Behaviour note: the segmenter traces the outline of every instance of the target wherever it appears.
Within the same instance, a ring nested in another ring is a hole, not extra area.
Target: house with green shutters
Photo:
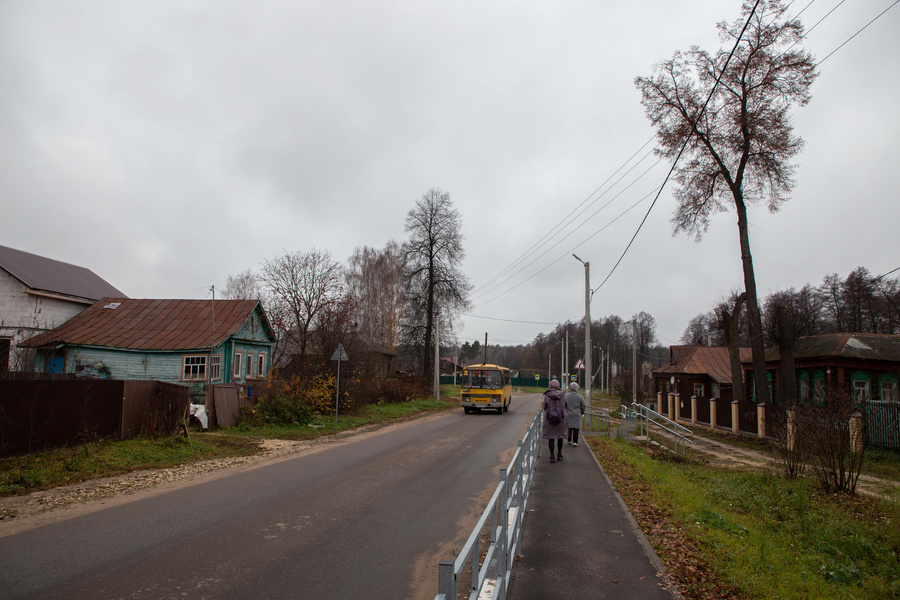
[[[108,297],[102,299],[56,328],[36,336],[21,344],[36,350],[35,368],[36,372],[69,373],[87,377],[133,380],[156,380],[189,385],[192,397],[205,393],[207,384],[246,383],[248,379],[265,378],[271,364],[275,333],[260,303],[255,300],[132,299]]]

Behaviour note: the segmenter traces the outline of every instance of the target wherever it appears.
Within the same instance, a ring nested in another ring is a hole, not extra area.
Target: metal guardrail
[[[518,443],[518,447],[507,468],[501,469],[499,482],[484,511],[455,561],[440,561],[438,576],[438,593],[433,600],[457,600],[460,577],[467,572],[470,576],[470,591],[467,597],[474,600],[488,587],[493,586],[491,600],[505,600],[514,559],[520,544],[524,517],[531,491],[540,445],[542,414],[539,409],[524,436]],[[481,552],[481,536],[490,521],[490,543],[482,558]]]
[[[606,408],[599,408],[587,406],[584,414],[582,417],[582,432],[589,433],[601,433],[605,431],[609,436],[610,426],[610,411]]]
[[[684,456],[686,444],[692,444],[693,431],[639,403],[634,403],[629,407],[622,405],[620,411],[626,431],[635,431],[640,427],[649,434],[651,424],[674,435],[675,451],[678,452],[680,446],[680,453]]]

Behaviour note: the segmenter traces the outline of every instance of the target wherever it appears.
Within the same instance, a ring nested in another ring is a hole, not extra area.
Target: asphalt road
[[[464,415],[461,410],[321,446],[317,451],[74,517],[0,539],[0,598],[70,599],[222,599],[255,598],[432,600],[437,590],[438,561],[454,557],[471,530],[538,406],[540,395],[516,396],[507,414]]]

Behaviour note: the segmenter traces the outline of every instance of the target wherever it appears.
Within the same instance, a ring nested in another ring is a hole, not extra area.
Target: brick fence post
[[[697,421],[697,405],[698,399],[696,395],[693,395],[691,399],[691,423],[696,425]]]
[[[710,398],[710,427],[715,429],[716,425],[717,417],[717,407],[716,398]]]
[[[739,433],[739,418],[740,418],[738,401],[733,401],[731,406],[732,410],[732,433]]]
[[[758,437],[762,438],[766,437],[766,407],[764,403],[759,403],[757,406],[757,419]]]

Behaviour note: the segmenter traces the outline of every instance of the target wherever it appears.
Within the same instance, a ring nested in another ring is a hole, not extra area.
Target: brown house
[[[729,354],[727,347],[690,346],[671,346],[669,362],[652,370],[652,374],[659,404],[658,411],[665,414],[667,410],[669,393],[678,395],[680,419],[703,423],[711,423],[710,400],[714,400],[717,406],[717,426],[731,427],[731,411],[730,406],[734,398],[732,377]],[[740,348],[741,360],[749,360],[751,355],[749,348]],[[740,424],[749,429],[753,424],[749,418],[745,425],[743,415]],[[740,414],[752,412],[750,406],[741,406]],[[693,414],[694,407],[691,402],[693,396],[697,397],[696,414]]]
[[[826,387],[836,386],[848,392],[852,391],[858,401],[872,400],[877,401],[898,402],[898,380],[900,376],[900,335],[853,333],[837,333],[798,338],[794,351],[798,393],[801,404],[822,397]],[[771,348],[766,351],[766,368],[772,399],[777,398],[780,354],[777,348]],[[743,363],[744,377],[748,390],[747,398],[754,398],[752,365],[749,361]]]

